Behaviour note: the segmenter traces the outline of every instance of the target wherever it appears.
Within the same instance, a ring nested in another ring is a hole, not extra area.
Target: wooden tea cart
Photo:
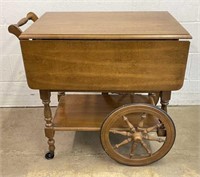
[[[9,32],[17,36],[20,41],[26,75],[28,84],[31,89],[38,89],[44,106],[45,128],[45,134],[48,139],[49,151],[45,156],[48,160],[54,157],[55,144],[54,137],[55,131],[100,131],[100,136],[102,145],[106,153],[112,158],[118,162],[128,165],[146,165],[154,162],[166,155],[173,145],[175,138],[175,127],[171,118],[167,113],[167,107],[171,95],[171,91],[180,89],[183,84],[188,55],[190,34],[167,12],[50,12],[46,13],[39,19],[34,13],[30,12],[26,17],[21,20],[16,24],[9,26]],[[54,118],[52,115],[50,107],[50,98],[51,92],[58,92],[58,97],[59,103]],[[26,30],[22,32],[19,27],[25,24],[29,20],[35,22]],[[65,92],[91,92],[96,94],[65,94]],[[161,109],[157,104],[160,99]]]

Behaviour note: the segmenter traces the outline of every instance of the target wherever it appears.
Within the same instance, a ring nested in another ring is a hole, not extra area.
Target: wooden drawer
[[[79,91],[162,91],[177,90],[181,88],[183,84],[189,48],[189,41],[167,40],[20,40],[26,74],[29,87],[33,89],[37,89]]]

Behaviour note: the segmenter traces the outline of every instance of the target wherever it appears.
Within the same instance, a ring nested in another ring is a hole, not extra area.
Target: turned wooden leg
[[[167,112],[167,107],[169,103],[169,101],[171,98],[171,91],[165,91],[161,92],[161,107],[163,110]]]
[[[63,97],[65,94],[65,92],[58,92],[57,96],[58,100],[59,101],[62,95]]]
[[[45,156],[46,159],[52,159],[54,156],[55,145],[53,144],[55,144],[55,140],[53,139],[55,132],[53,128],[52,117],[51,109],[49,103],[50,105],[50,99],[51,93],[48,91],[46,91],[40,90],[40,97],[44,106],[44,118],[46,123],[45,124],[45,135],[48,139],[49,151]]]
[[[159,100],[160,96],[160,92],[152,92],[148,93],[148,94],[150,101],[151,104],[156,106]]]
[[[103,92],[100,94],[104,95],[108,95],[110,93],[106,92]]]

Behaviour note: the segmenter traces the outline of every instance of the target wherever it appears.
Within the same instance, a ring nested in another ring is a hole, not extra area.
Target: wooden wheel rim
[[[147,104],[132,104],[128,105],[125,105],[115,110],[107,117],[102,125],[101,132],[101,142],[104,149],[107,154],[113,159],[120,163],[127,165],[139,166],[144,165],[150,164],[160,159],[166,155],[170,150],[174,143],[175,139],[175,127],[173,122],[171,118],[162,110],[154,106]],[[153,115],[159,119],[164,125],[167,133],[165,141],[158,151],[154,152],[151,156],[138,159],[131,159],[124,156],[117,152],[113,147],[110,142],[109,135],[109,131],[114,122],[116,121],[123,116],[131,113],[135,113],[138,112],[144,112]]]

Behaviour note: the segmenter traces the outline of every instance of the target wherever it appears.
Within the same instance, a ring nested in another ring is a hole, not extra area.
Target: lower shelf
[[[135,94],[137,95],[66,95],[61,97],[59,103],[55,116],[53,120],[53,124],[54,130],[59,131],[99,131],[103,122],[107,116],[109,114],[115,109],[125,104],[136,103],[149,103],[150,101],[148,96],[143,96],[139,95]]]

